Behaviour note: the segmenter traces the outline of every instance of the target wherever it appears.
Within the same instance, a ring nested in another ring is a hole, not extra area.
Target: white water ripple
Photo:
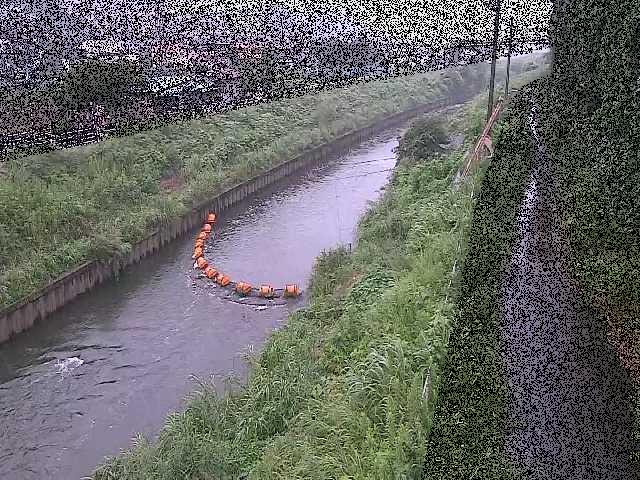
[[[71,357],[63,359],[58,359],[56,362],[57,373],[63,376],[67,375],[72,371],[82,365],[84,361],[78,357],[73,356],[75,357]]]

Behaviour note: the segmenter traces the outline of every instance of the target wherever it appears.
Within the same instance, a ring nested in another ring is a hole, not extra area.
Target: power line
[[[348,164],[349,166],[356,165],[372,163],[382,161],[387,161],[394,160],[396,159],[395,155],[394,157],[385,157],[369,160],[359,162],[349,163]]]
[[[395,156],[391,157],[383,157],[359,162],[349,163],[338,164],[338,165],[351,166],[374,163],[376,162],[385,161],[396,160]],[[336,166],[336,164],[332,163],[327,164],[323,165],[313,171],[319,172],[323,172],[323,171]]]
[[[380,173],[389,172],[394,170],[394,168],[391,168],[387,169],[370,172],[368,172],[361,174],[349,176],[337,177],[332,178],[332,180],[337,180],[348,179],[367,176]]]

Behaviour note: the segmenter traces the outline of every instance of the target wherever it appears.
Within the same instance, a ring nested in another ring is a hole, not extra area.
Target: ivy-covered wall
[[[572,253],[571,265],[578,279],[594,301],[636,328],[640,327],[640,11],[640,0],[556,0],[550,28],[554,57],[553,69],[539,98],[545,114],[547,146],[555,167],[563,222]]]

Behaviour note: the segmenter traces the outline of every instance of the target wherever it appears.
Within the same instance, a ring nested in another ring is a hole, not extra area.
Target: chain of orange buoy
[[[195,261],[194,268],[200,269],[205,277],[216,282],[219,286],[232,288],[238,294],[244,297],[254,295],[267,299],[272,299],[280,296],[279,289],[274,289],[271,285],[263,284],[257,288],[245,281],[233,282],[229,276],[219,271],[208,262],[204,256],[204,249],[206,241],[213,233],[213,227],[217,218],[215,213],[209,213],[205,222],[195,241],[194,252],[192,257]],[[282,295],[286,298],[292,298],[300,296],[301,292],[298,286],[294,284],[287,284],[282,291]]]

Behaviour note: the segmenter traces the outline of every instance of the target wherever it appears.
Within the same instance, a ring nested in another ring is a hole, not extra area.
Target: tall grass
[[[429,371],[436,386],[443,362],[448,330],[453,317],[454,280],[453,264],[460,257],[472,209],[471,188],[478,180],[477,175],[458,190],[451,189],[451,180],[461,160],[462,152],[425,155],[424,146],[407,144],[386,194],[361,220],[357,245],[351,254],[342,247],[319,256],[310,285],[311,299],[309,307],[292,315],[286,327],[274,333],[258,358],[253,363],[248,384],[238,392],[219,396],[207,385],[194,395],[185,411],[171,416],[155,445],[140,439],[131,450],[98,468],[94,479],[193,479],[216,478],[280,479],[415,478],[420,477],[437,393],[423,398],[423,388]],[[430,124],[422,122],[413,128],[425,128]]]
[[[462,69],[429,73],[374,82],[245,108],[210,117],[165,126],[126,137],[111,139],[95,144],[12,160],[8,167],[8,175],[0,178],[0,309],[43,287],[50,280],[85,261],[117,254],[123,255],[155,225],[176,217],[189,210],[194,204],[211,197],[223,189],[313,146],[326,142],[342,134],[413,106],[457,93],[477,91],[484,83],[486,69],[484,65]],[[175,191],[166,191],[160,187],[161,179],[176,178],[183,187]]]

